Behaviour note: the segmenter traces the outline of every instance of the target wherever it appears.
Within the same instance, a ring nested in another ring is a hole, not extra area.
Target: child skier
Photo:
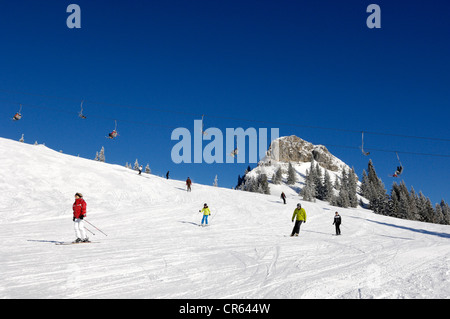
[[[89,240],[86,234],[84,227],[84,222],[83,220],[85,216],[86,218],[86,209],[87,205],[83,198],[83,194],[77,193],[75,195],[75,201],[73,205],[73,217],[74,227],[77,238],[74,242],[75,243],[85,242],[89,242]]]
[[[304,208],[302,208],[300,202],[299,204],[298,202],[297,207],[294,211],[292,218],[292,222],[294,222],[294,219],[296,219],[294,228],[293,229],[291,235],[291,237],[296,236],[298,236],[302,222],[306,223],[306,212]]]
[[[202,227],[205,221],[206,227],[208,224],[208,216],[212,215],[211,214],[210,210],[207,204],[205,202],[203,209],[198,211],[203,213],[202,223],[201,221],[201,225]]]

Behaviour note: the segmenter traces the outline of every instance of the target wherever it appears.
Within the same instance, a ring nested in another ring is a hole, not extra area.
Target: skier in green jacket
[[[291,236],[291,237],[296,236],[298,236],[300,229],[300,227],[303,222],[306,223],[306,212],[304,208],[302,208],[300,202],[299,204],[298,202],[297,207],[294,211],[292,218],[292,221],[293,223],[295,218],[295,225],[292,231]]]

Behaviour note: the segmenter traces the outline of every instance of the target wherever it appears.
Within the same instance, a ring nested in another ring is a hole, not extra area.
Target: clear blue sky
[[[149,163],[154,174],[163,175],[169,169],[173,178],[184,180],[188,175],[197,183],[212,184],[217,173],[220,187],[233,187],[248,164],[173,164],[170,156],[172,147],[177,143],[169,138],[174,127],[193,128],[194,114],[206,114],[205,126],[218,128],[279,127],[281,136],[293,134],[313,143],[327,145],[331,152],[355,168],[359,176],[370,158],[389,191],[394,179],[388,177],[398,164],[395,153],[375,151],[367,158],[358,150],[334,145],[359,147],[361,138],[360,133],[309,128],[304,126],[313,126],[447,139],[443,141],[366,134],[365,148],[419,153],[450,154],[449,108],[450,104],[450,4],[446,1],[211,1],[83,1],[16,1],[0,2],[0,111],[0,136],[18,140],[23,133],[27,143],[39,142],[66,153],[91,158],[104,145],[107,162],[123,165],[138,159],[144,165]],[[450,158],[400,153],[405,170],[402,176],[406,184],[424,192],[435,203],[443,198],[449,202]],[[381,6],[381,29],[368,29],[366,8],[371,2]],[[66,7],[74,2],[81,7],[81,29],[68,29]],[[299,126],[254,123],[224,119],[230,117],[295,124]],[[104,138],[114,127],[113,118],[118,120],[119,137],[114,142]],[[19,108],[19,103],[23,103],[23,120],[13,123],[10,119]],[[76,116],[82,99],[86,100],[83,110],[89,119],[83,121]],[[129,108],[112,106],[114,104],[133,106]]]

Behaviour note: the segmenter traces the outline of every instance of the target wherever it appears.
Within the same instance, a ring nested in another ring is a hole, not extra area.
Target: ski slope
[[[447,298],[450,294],[450,227],[396,219],[375,214],[363,209],[338,209],[319,201],[315,203],[302,202],[309,218],[297,238],[288,237],[292,229],[291,216],[299,198],[291,193],[285,206],[278,195],[271,196],[193,184],[191,194],[185,191],[185,182],[165,179],[152,175],[138,176],[136,172],[117,165],[106,164],[59,153],[42,146],[35,146],[0,138],[0,268],[0,298],[312,298]],[[75,240],[71,209],[76,191],[83,193],[88,206],[87,220],[102,229],[108,237],[89,227],[96,235],[89,238],[100,243],[60,246],[54,242]],[[202,215],[198,212],[206,201],[212,212],[209,227],[198,227]],[[337,209],[343,218],[342,236],[334,236],[333,216]]]

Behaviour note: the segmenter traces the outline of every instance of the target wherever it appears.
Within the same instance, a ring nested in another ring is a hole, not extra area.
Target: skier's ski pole
[[[90,225],[99,231],[106,236],[109,236],[106,234],[101,230],[94,225],[90,223],[90,222],[85,219],[83,220],[85,221]]]
[[[83,228],[88,231],[90,233],[95,236],[95,233],[94,233],[89,229],[86,227]]]

